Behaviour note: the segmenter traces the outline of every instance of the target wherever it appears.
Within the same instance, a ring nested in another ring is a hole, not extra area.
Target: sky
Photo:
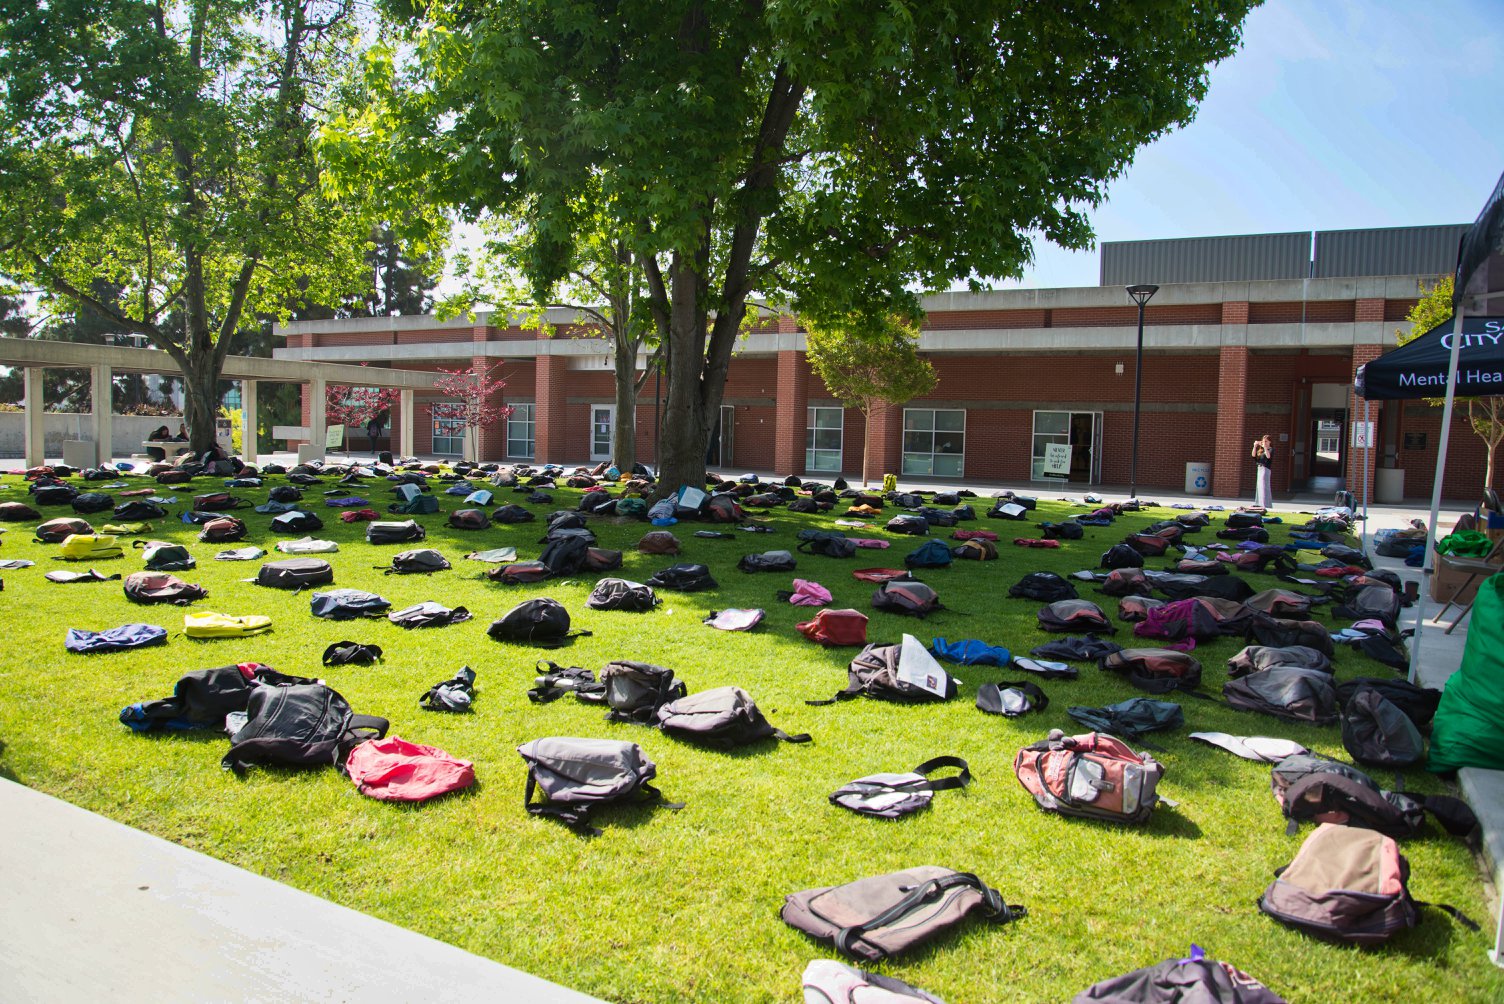
[[[1129,170],[1111,184],[1104,204],[1089,214],[1099,241],[1110,241],[1473,222],[1504,169],[1504,106],[1500,71],[1504,69],[1504,0],[1270,0],[1247,17],[1241,50],[1211,70],[1209,91],[1193,123],[1142,148]],[[1021,282],[1000,282],[999,286],[1049,287],[1097,285],[1099,277],[1097,252],[1068,252],[1041,240]]]

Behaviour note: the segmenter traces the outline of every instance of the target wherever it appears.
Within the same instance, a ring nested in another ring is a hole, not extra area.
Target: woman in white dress
[[[1256,483],[1254,505],[1267,509],[1272,508],[1272,438],[1267,434],[1253,442],[1252,455],[1256,471]]]

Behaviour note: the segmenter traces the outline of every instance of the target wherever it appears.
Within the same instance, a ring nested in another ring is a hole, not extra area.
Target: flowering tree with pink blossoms
[[[432,402],[428,407],[433,418],[451,422],[463,430],[471,459],[479,460],[479,430],[491,427],[512,413],[512,407],[493,403],[493,396],[507,385],[504,380],[492,376],[498,368],[476,363],[465,369],[452,371],[440,368],[441,375],[435,379],[435,390],[449,400]]]
[[[345,442],[348,449],[350,427],[363,428],[374,418],[391,410],[400,400],[400,391],[394,388],[362,387],[330,384],[326,389],[325,413],[328,423],[342,425],[345,430]]]

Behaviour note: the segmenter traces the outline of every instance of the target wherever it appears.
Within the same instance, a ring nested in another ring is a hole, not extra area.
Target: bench
[[[161,450],[169,457],[178,456],[189,451],[189,443],[185,441],[162,440],[162,441],[142,441],[143,453],[150,455],[150,450]]]

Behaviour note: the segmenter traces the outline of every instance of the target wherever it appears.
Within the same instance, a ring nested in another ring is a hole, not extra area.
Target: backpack
[[[36,486],[32,491],[33,501],[39,505],[46,506],[67,504],[73,501],[79,492],[70,486],[59,484]]]
[[[1258,593],[1244,602],[1244,606],[1273,617],[1301,619],[1309,615],[1312,605],[1312,597],[1286,589],[1274,588]]]
[[[798,551],[835,558],[849,558],[855,556],[858,546],[843,534],[823,531],[801,531]],[[805,534],[814,534],[806,538]]]
[[[305,533],[323,528],[323,522],[316,514],[299,510],[293,510],[276,516],[271,520],[271,529],[278,533]]]
[[[1220,531],[1215,535],[1220,539],[1235,541],[1249,541],[1257,543],[1268,543],[1270,537],[1267,531],[1261,525],[1238,529],[1225,529]]]
[[[475,671],[467,666],[462,666],[452,677],[434,685],[419,698],[420,707],[425,710],[453,713],[463,713],[471,710],[474,702],[474,684],[476,676]]]
[[[176,605],[186,605],[207,596],[209,591],[200,586],[188,583],[169,574],[158,572],[133,572],[126,576],[123,585],[124,595],[131,601],[144,604],[169,603]]]
[[[676,537],[668,531],[657,530],[649,532],[642,537],[637,545],[637,551],[646,554],[677,555],[680,551],[680,544]]]
[[[1337,719],[1336,693],[1330,672],[1291,666],[1275,666],[1268,669],[1228,681],[1223,687],[1223,697],[1230,706],[1242,710],[1256,711],[1293,721],[1302,721],[1318,724],[1330,724]]]
[[[1340,544],[1332,544],[1323,548],[1320,553],[1323,558],[1339,562],[1344,565],[1355,566],[1365,569],[1372,569],[1372,563],[1363,551]]]
[[[327,561],[315,558],[296,558],[266,562],[260,566],[254,581],[257,585],[285,589],[300,590],[307,587],[331,584],[333,580],[333,569]]]
[[[1198,596],[1241,602],[1254,594],[1252,587],[1242,578],[1229,574],[1207,576],[1201,575],[1185,575],[1166,573],[1156,573],[1152,579],[1154,587],[1170,599],[1183,599]]]
[[[63,539],[59,547],[58,557],[67,560],[99,560],[122,557],[123,549],[118,545],[116,536],[90,533],[88,534],[71,534]]]
[[[1115,1002],[1119,1004],[1185,1004],[1190,1001],[1205,1004],[1286,1004],[1285,1000],[1272,992],[1260,982],[1225,962],[1207,958],[1199,947],[1193,945],[1189,958],[1172,959],[1096,983],[1073,998],[1073,1004],[1091,1004],[1096,1001]]]
[[[590,608],[600,610],[619,610],[635,612],[651,611],[659,602],[652,588],[644,584],[618,578],[605,578],[597,582],[586,602]]]
[[[1101,556],[1099,567],[1110,569],[1127,568],[1139,568],[1143,566],[1143,557],[1140,552],[1126,544],[1118,544],[1113,546]]]
[[[1027,520],[1029,508],[1014,501],[998,500],[994,506],[987,514],[987,518],[1017,520]]]
[[[80,654],[119,651],[167,643],[167,633],[165,629],[156,625],[133,623],[98,632],[74,628],[69,629],[65,637],[65,647],[68,651]]]
[[[285,675],[258,663],[244,663],[188,672],[177,681],[172,697],[130,705],[120,712],[120,721],[135,731],[182,730],[197,728],[222,728],[227,714],[246,710],[251,691],[259,686],[283,686],[295,684],[314,684],[315,680]]]
[[[998,559],[998,552],[996,547],[992,542],[982,539],[971,539],[963,542],[959,545],[951,549],[951,556],[959,559],[985,561]]]
[[[470,787],[475,782],[472,762],[456,758],[440,748],[408,742],[398,736],[364,741],[351,750],[344,766],[344,771],[362,795],[384,801],[423,802],[443,794]]]
[[[154,503],[141,500],[131,500],[115,507],[113,511],[115,518],[127,521],[140,521],[160,519],[166,517],[166,512],[161,506]]]
[[[949,547],[939,540],[929,540],[914,551],[905,556],[904,561],[907,568],[923,568],[946,567],[950,565],[953,557]]]
[[[1144,733],[1181,728],[1184,724],[1184,713],[1178,704],[1141,697],[1137,697],[1115,704],[1093,708],[1073,706],[1066,711],[1073,720],[1094,731],[1127,736],[1137,742]]]
[[[1161,638],[1174,641],[1189,637],[1201,641],[1214,639],[1226,634],[1240,633],[1245,627],[1250,615],[1243,605],[1207,597],[1193,597],[1188,599],[1165,602],[1146,612],[1144,619],[1135,626],[1134,633],[1140,637]]]
[[[1426,905],[1411,898],[1408,888],[1409,864],[1393,839],[1373,830],[1323,823],[1304,841],[1291,863],[1276,872],[1276,877],[1258,900],[1259,909],[1277,921],[1324,940],[1364,945],[1381,944],[1398,932],[1415,926],[1420,922],[1419,906]],[[1477,931],[1477,925],[1450,906],[1438,905],[1471,930]]]
[[[551,575],[568,575],[576,573],[583,567],[589,551],[589,544],[585,537],[572,535],[557,538],[548,543],[540,554],[539,561],[547,568]]]
[[[869,618],[855,609],[821,609],[815,614],[812,620],[795,624],[796,630],[805,637],[824,646],[867,645],[866,629]]]
[[[717,588],[717,582],[711,575],[708,568],[702,564],[678,564],[656,571],[647,584],[656,589],[665,589],[682,592],[694,592]]]
[[[738,561],[737,568],[744,572],[790,572],[795,570],[796,562],[791,553],[785,550],[777,550],[745,555]]]
[[[390,602],[379,595],[355,589],[344,588],[323,592],[314,592],[309,606],[313,617],[339,621],[355,619],[361,617],[381,617],[390,607]]]
[[[405,521],[380,521],[369,523],[365,534],[367,544],[378,544],[401,543],[426,539],[426,528],[412,520]]]
[[[1118,607],[1118,619],[1125,622],[1136,623],[1145,621],[1149,616],[1150,612],[1166,605],[1167,601],[1143,595],[1127,595],[1120,599]]]
[[[616,499],[615,514],[620,517],[641,519],[646,516],[648,506],[644,499],[633,497],[625,497]]]
[[[893,977],[866,972],[829,959],[815,959],[808,964],[802,976],[803,1000],[807,1002],[853,1002],[872,1004],[903,1004],[907,1002],[920,1002],[924,1004],[943,1004],[939,999],[913,986]]]
[[[492,524],[490,518],[483,510],[474,508],[454,510],[448,517],[447,524],[451,527],[463,530],[485,530]]]
[[[1376,619],[1392,629],[1396,625],[1401,609],[1401,597],[1391,586],[1375,582],[1350,592],[1344,598],[1345,602],[1333,610],[1334,616],[1356,620]]]
[[[540,561],[520,561],[502,566],[488,569],[484,574],[490,581],[505,585],[532,584],[552,577],[550,570]]]
[[[1339,705],[1345,708],[1356,693],[1362,689],[1373,689],[1401,711],[1421,732],[1429,732],[1441,698],[1441,691],[1423,688],[1402,679],[1365,678],[1342,681],[1335,686]]]
[[[1279,666],[1293,666],[1331,672],[1331,662],[1328,656],[1314,649],[1303,646],[1278,647],[1253,645],[1244,648],[1227,662],[1229,678],[1235,678]]]
[[[268,494],[269,501],[284,503],[293,503],[302,499],[304,491],[294,486],[286,485],[272,488]]]
[[[891,580],[881,584],[872,596],[871,605],[875,610],[902,615],[923,618],[943,607],[935,591],[923,583],[912,580]]]
[[[1130,648],[1107,654],[1098,661],[1104,671],[1125,675],[1131,684],[1149,693],[1163,694],[1178,690],[1192,690],[1200,685],[1202,670],[1201,664],[1189,654],[1171,649],[1149,648]]]
[[[20,502],[0,502],[0,522],[15,522],[28,521],[40,518],[40,513],[30,506]]]
[[[232,542],[241,540],[246,536],[247,528],[243,521],[233,516],[221,516],[202,525],[198,539],[202,542]]]
[[[1052,730],[1048,738],[1018,750],[1013,766],[1016,777],[1043,810],[1115,822],[1146,823],[1158,799],[1156,788],[1166,769],[1149,755],[1137,753],[1116,737],[1095,732],[1077,736],[1066,736],[1058,730]]]
[[[1171,541],[1163,537],[1152,534],[1134,534],[1124,538],[1124,544],[1146,557],[1158,557],[1164,555],[1170,545]]]
[[[542,597],[522,601],[488,627],[488,636],[498,641],[526,643],[541,648],[560,647],[571,638],[590,635],[589,631],[570,631],[571,620],[567,609],[557,601],[550,598]]]
[[[1012,654],[1007,648],[988,644],[978,639],[967,639],[951,642],[941,636],[932,639],[930,650],[936,657],[963,665],[987,665],[1000,666],[1008,664]]]
[[[218,638],[240,638],[254,636],[270,630],[272,625],[271,619],[264,615],[229,615],[213,612],[184,614],[184,633],[186,637],[203,639]]]
[[[472,615],[463,605],[450,608],[434,601],[425,601],[388,614],[387,618],[389,622],[405,629],[411,629],[446,626],[470,620]]]
[[[1241,529],[1263,526],[1264,520],[1261,513],[1235,512],[1228,514],[1225,520],[1225,527],[1232,529]]]
[[[386,719],[353,713],[347,701],[330,687],[318,683],[273,687],[256,687],[247,700],[247,722],[231,738],[230,750],[222,757],[221,766],[242,774],[250,764],[289,766],[339,765],[358,743],[371,736],[384,737],[389,726]]]
[[[353,641],[346,640],[328,645],[322,656],[322,662],[324,666],[343,665],[370,665],[381,660],[383,651],[379,645],[358,643]]]
[[[856,779],[843,785],[829,796],[830,803],[863,815],[881,818],[896,819],[928,807],[936,791],[963,788],[972,780],[966,760],[953,756],[940,756],[928,760],[906,773],[880,773]],[[941,768],[956,768],[960,773],[948,777],[931,779],[930,775]]]
[[[918,703],[948,700],[957,695],[956,680],[930,659],[930,665],[920,667],[924,672],[926,686],[921,686],[904,677],[913,675],[903,660],[903,644],[869,644],[848,664],[848,686],[829,700],[805,702],[818,706],[861,697],[904,703]],[[922,646],[915,645],[922,652]]]
[[[1028,574],[1008,589],[1008,596],[1015,598],[1024,598],[1044,602],[1052,602],[1068,599],[1076,599],[1078,595],[1074,586],[1055,572],[1041,571]]]
[[[1012,681],[1014,682],[984,683],[978,689],[975,703],[978,710],[1007,717],[1017,717],[1032,711],[1043,711],[1049,706],[1049,700],[1040,687],[1031,681]]]
[[[895,955],[946,933],[974,913],[990,923],[1005,923],[1028,915],[1023,906],[1006,904],[999,893],[973,875],[935,866],[922,866],[832,887],[810,889],[788,895],[779,916],[785,923],[819,940],[830,943],[845,955],[876,961]]]
[[[386,574],[424,574],[451,569],[451,564],[441,553],[433,549],[424,548],[403,551],[393,556],[390,567],[385,570]]]
[[[311,537],[304,537],[296,540],[281,541],[276,544],[276,550],[282,553],[294,555],[303,555],[333,553],[338,552],[338,544],[331,540],[316,539]]]
[[[1037,621],[1042,630],[1053,632],[1113,632],[1115,628],[1100,607],[1092,601],[1080,599],[1054,601],[1037,611]]]
[[[702,517],[712,522],[739,522],[745,519],[743,511],[734,498],[723,494],[712,496],[707,499],[701,508]]]
[[[589,824],[590,814],[600,805],[630,801],[652,801],[664,808],[682,808],[682,804],[665,802],[660,791],[649,782],[656,777],[656,766],[636,744],[610,740],[555,737],[535,740],[517,748],[528,767],[524,804],[528,814],[555,817],[580,833],[599,835],[601,831]],[[540,788],[546,800],[535,805],[533,796]]]
[[[1313,649],[1329,657],[1334,654],[1334,645],[1329,631],[1319,622],[1308,620],[1282,619],[1260,614],[1251,621],[1246,631],[1246,639],[1257,644],[1275,647],[1302,646]]]
[[[217,492],[194,496],[193,505],[194,510],[211,511],[220,511],[244,507],[250,504],[244,500],[232,496],[227,493]]]
[[[1367,765],[1389,767],[1398,769],[1416,765],[1425,758],[1425,742],[1416,724],[1378,689],[1363,684],[1351,690],[1343,702],[1341,717],[1341,729],[1343,746],[1356,762]]]
[[[930,524],[922,517],[914,515],[898,515],[889,520],[885,526],[886,530],[892,533],[908,535],[927,535]]]
[[[729,749],[773,737],[792,744],[810,742],[809,734],[790,735],[771,725],[744,689],[734,686],[724,686],[678,698],[663,705],[655,712],[659,730],[676,737]]]
[[[1039,524],[1044,539],[1077,540],[1084,538],[1084,529],[1082,525],[1074,520],[1067,520],[1059,523],[1044,522]]]
[[[428,494],[419,494],[410,500],[389,504],[388,512],[401,515],[436,514],[440,509],[438,499]]]
[[[686,696],[688,687],[676,679],[673,670],[652,664],[626,660],[619,660],[608,663],[601,671],[599,677],[605,702],[610,709],[606,717],[610,721],[633,722],[640,724],[649,724],[653,722],[659,708],[676,699]]]
[[[88,492],[75,495],[71,500],[71,504],[75,512],[82,514],[95,513],[113,509],[115,505],[114,499],[105,493]]]
[[[536,518],[535,514],[521,506],[513,504],[508,504],[500,507],[493,512],[490,517],[493,522],[500,524],[514,524],[534,521]]]

